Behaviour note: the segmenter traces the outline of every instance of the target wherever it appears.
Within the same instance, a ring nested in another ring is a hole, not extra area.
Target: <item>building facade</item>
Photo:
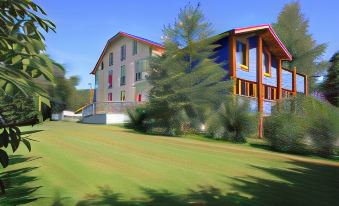
[[[147,91],[149,90],[149,86],[145,80],[148,74],[147,72],[149,64],[148,60],[151,55],[160,55],[163,53],[164,49],[162,45],[146,39],[122,32],[119,32],[108,41],[100,57],[91,74],[95,75],[95,83],[94,102],[141,102],[147,100]]]
[[[297,73],[295,67],[292,71],[282,68],[282,61],[291,61],[292,57],[283,44],[279,39],[270,25],[261,25],[250,27],[233,29],[218,35],[219,39],[215,44],[219,45],[215,52],[215,58],[217,63],[221,63],[224,69],[228,71],[227,78],[234,80],[234,94],[245,97],[249,99],[252,111],[258,111],[269,116],[272,107],[278,99],[299,93],[307,94],[308,83],[306,75]],[[95,88],[94,103],[97,107],[93,107],[94,113],[108,113],[118,111],[116,108],[123,103],[135,103],[147,101],[147,95],[150,87],[146,80],[148,73],[148,58],[152,55],[160,55],[165,51],[162,45],[149,40],[122,32],[121,31],[108,41],[97,63],[91,73],[95,76]],[[111,107],[100,108],[99,104],[104,102],[109,103],[116,103]]]

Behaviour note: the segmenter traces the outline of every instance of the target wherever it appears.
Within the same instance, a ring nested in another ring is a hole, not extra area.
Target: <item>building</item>
[[[307,76],[296,72],[296,68],[292,71],[282,68],[282,60],[292,61],[292,57],[278,37],[270,25],[261,25],[250,27],[234,29],[221,34],[222,38],[217,42],[220,46],[216,51],[216,61],[220,63],[225,62],[224,68],[228,71],[228,76],[234,80],[234,94],[248,97],[250,101],[252,110],[261,112],[269,116],[273,104],[279,99],[299,93],[308,94],[308,85]]]
[[[223,64],[224,69],[228,71],[228,78],[234,79],[234,94],[246,97],[250,100],[251,110],[261,112],[266,115],[271,114],[271,109],[276,100],[299,93],[308,94],[307,76],[296,72],[296,68],[292,71],[287,70],[282,67],[282,61],[286,60],[289,61],[293,58],[279,39],[270,25],[262,25],[250,27],[233,29],[224,33],[220,34],[220,39],[215,43],[220,45],[216,50],[216,61]],[[95,75],[95,87],[94,104],[87,106],[84,110],[84,116],[108,114],[122,114],[125,108],[147,100],[147,94],[150,88],[146,79],[147,75],[148,59],[151,55],[160,55],[165,51],[162,45],[149,40],[122,32],[121,31],[108,41],[100,57],[91,74]],[[120,115],[120,121],[126,121]],[[106,118],[106,123],[110,122]]]

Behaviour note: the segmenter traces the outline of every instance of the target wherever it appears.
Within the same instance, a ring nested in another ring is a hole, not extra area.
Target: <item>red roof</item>
[[[118,32],[118,33],[108,40],[100,56],[100,57],[95,66],[90,74],[95,74],[96,68],[98,68],[99,65],[102,60],[103,57],[110,43],[114,41],[120,37],[125,37],[141,42],[149,45],[154,48],[157,48],[163,50],[164,48],[165,47],[161,44],[147,39],[130,34],[129,34],[125,32]]]
[[[292,56],[274,31],[271,25],[267,24],[263,24],[265,25],[252,26],[248,27],[238,28],[234,29],[234,33],[237,34],[245,33],[250,32],[261,30],[268,30],[268,32],[272,35],[274,39],[279,45],[283,51],[287,58],[285,59],[290,61],[292,60]]]

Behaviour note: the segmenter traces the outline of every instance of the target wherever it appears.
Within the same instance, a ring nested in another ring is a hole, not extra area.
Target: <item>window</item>
[[[269,100],[275,100],[276,98],[276,88],[271,86],[264,85],[264,99]]]
[[[113,70],[110,70],[108,74],[108,88],[112,88],[112,84],[113,74]]]
[[[107,100],[108,101],[112,101],[112,93],[108,93]]]
[[[269,50],[265,47],[263,50],[262,65],[264,69],[264,75],[268,77],[272,76],[271,75],[271,56]]]
[[[105,69],[104,68],[104,62],[102,62],[101,65],[101,70]]]
[[[257,84],[253,82],[243,80],[239,79],[237,79],[236,90],[236,94],[246,96],[252,97],[256,97],[257,95]]]
[[[113,65],[113,53],[112,51],[109,55],[109,66]]]
[[[126,97],[125,91],[121,91],[120,96],[120,101],[125,101]]]
[[[124,46],[121,46],[121,61],[125,60],[126,58],[126,45],[122,45]]]
[[[133,40],[133,42],[132,49],[133,47],[132,51],[132,55],[136,55],[137,53],[137,41],[135,40]]]
[[[135,81],[139,81],[144,79],[147,78],[147,73],[148,75],[147,71],[149,71],[149,61],[146,57],[145,59],[140,59],[135,62]]]
[[[125,65],[123,65],[122,67],[121,65],[120,80],[120,84],[121,86],[126,84],[126,72]]]
[[[241,69],[248,71],[249,69],[249,48],[248,41],[247,39],[244,41],[237,41],[236,47],[237,57],[237,61],[240,65]]]
[[[141,102],[142,98],[142,95],[140,94],[138,94],[136,100],[138,101],[136,102]]]

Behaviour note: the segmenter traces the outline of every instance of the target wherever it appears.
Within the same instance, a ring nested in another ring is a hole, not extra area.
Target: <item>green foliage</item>
[[[305,106],[307,115],[307,124],[306,129],[307,127],[307,133],[312,141],[312,147],[313,151],[320,156],[327,157],[331,156],[331,155],[335,154],[335,149],[339,139],[339,122],[338,124],[339,116],[339,109],[327,103],[320,102],[313,99],[309,99],[309,100],[305,102]]]
[[[13,97],[8,95],[3,95],[5,94],[0,95],[0,126],[20,124],[20,123],[30,121],[33,123],[38,122],[39,119],[41,114],[38,112],[37,103],[37,98],[31,97],[27,97],[19,93],[17,95]]]
[[[288,69],[292,69],[296,67],[298,72],[312,76],[323,70],[326,66],[326,63],[320,59],[324,53],[326,49],[326,44],[317,44],[316,42],[308,30],[309,26],[309,22],[305,16],[301,12],[300,3],[298,1],[286,4],[279,15],[276,23],[273,24],[274,29],[282,42],[293,57],[292,61],[287,61],[283,62],[283,66]],[[314,79],[310,79],[310,84],[313,84]]]
[[[327,74],[324,81],[321,86],[321,89],[325,96],[328,101],[335,106],[339,107],[339,52],[338,52],[334,54],[330,61],[331,64],[329,68],[328,69]]]
[[[278,102],[271,116],[266,118],[264,122],[264,134],[265,138],[272,147],[273,149],[286,152],[310,154],[316,154],[321,156],[328,157],[335,154],[335,146],[338,140],[339,134],[339,126],[337,121],[339,118],[339,113],[338,109],[325,102],[320,102],[312,97],[306,97],[300,96],[298,97],[286,99],[281,102]]]
[[[13,0],[3,0],[0,4],[0,63],[0,89],[1,89],[10,95],[14,95],[19,92],[27,95],[32,92],[46,95],[46,93],[35,84],[31,79],[42,76],[49,81],[54,81],[54,77],[52,69],[54,65],[59,67],[59,65],[52,61],[44,52],[45,51],[44,38],[42,34],[39,30],[41,28],[46,32],[55,30],[55,26],[51,21],[41,18],[39,14],[45,15],[46,13],[37,5],[31,1],[23,0],[11,1]]]
[[[147,132],[148,129],[147,124],[147,114],[146,108],[142,107],[138,107],[134,110],[131,109],[127,110],[127,111],[130,121],[130,122],[125,125],[127,127],[133,129],[137,131],[143,132]]]
[[[163,127],[163,131],[167,134],[178,135],[182,133],[184,128],[190,127],[194,129],[203,122],[197,121],[204,118],[205,109],[213,106],[220,105],[220,95],[226,94],[226,82],[221,80],[226,74],[222,67],[213,60],[214,49],[218,46],[213,44],[218,38],[207,38],[212,34],[211,25],[205,21],[200,6],[194,7],[190,4],[179,12],[178,18],[173,25],[165,26],[163,31],[164,37],[165,52],[162,56],[152,58],[150,64],[151,71],[149,81],[152,86],[149,97],[149,105],[152,116],[158,127]],[[188,120],[183,122],[186,116]]]
[[[279,115],[275,114],[271,116],[265,118],[264,123],[264,136],[266,141],[271,145],[272,149],[279,151],[302,154],[306,152],[305,132],[306,133],[303,122],[304,120],[303,118],[294,114],[287,110],[288,111],[279,112]]]
[[[228,140],[234,142],[246,142],[246,137],[251,134],[256,130],[257,126],[257,120],[258,118],[256,114],[250,112],[249,103],[244,99],[239,98],[235,97],[229,97],[222,105],[219,110],[214,113],[207,122],[207,135],[217,139],[223,139]]]
[[[44,30],[46,32],[55,30],[55,25],[50,21],[41,17],[47,14],[41,7],[29,0],[0,0],[0,85],[1,99],[0,104],[6,106],[1,108],[0,119],[1,119],[0,154],[1,165],[5,168],[8,164],[8,156],[6,151],[1,148],[11,145],[13,153],[16,151],[21,141],[30,149],[30,145],[28,140],[22,138],[18,126],[25,124],[36,124],[37,114],[33,109],[35,104],[33,104],[31,98],[39,95],[44,96],[48,96],[46,92],[33,80],[37,78],[43,78],[53,83],[54,81],[53,67],[58,67],[62,70],[62,67],[49,58],[45,53],[44,37],[40,31]],[[29,98],[22,98],[23,95]],[[12,97],[14,99],[7,99]]]

